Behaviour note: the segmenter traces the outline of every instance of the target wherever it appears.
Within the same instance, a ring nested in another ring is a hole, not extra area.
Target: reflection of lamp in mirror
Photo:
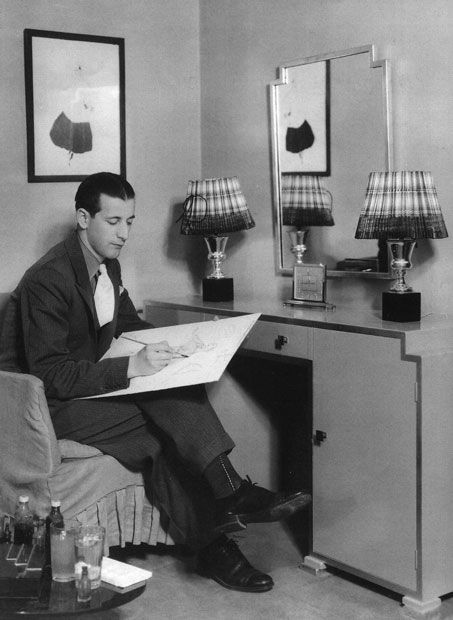
[[[303,262],[303,256],[306,250],[306,240],[310,226],[333,226],[334,222],[331,211],[332,205],[332,197],[329,191],[321,186],[319,177],[294,173],[286,173],[281,176],[282,225],[295,226],[288,234],[291,240],[291,250],[295,257],[293,288],[293,300],[301,302],[305,305],[332,306],[325,301],[325,295],[326,265],[308,265]]]
[[[309,226],[333,226],[334,222],[331,211],[332,205],[332,196],[326,189],[321,187],[319,177],[294,173],[282,174],[281,181],[282,225],[294,226],[295,230],[289,231],[291,242],[291,250],[296,259],[296,264],[303,264],[303,256],[306,250],[306,241]]]
[[[365,202],[360,215],[355,237],[362,239],[386,239],[391,259],[390,267],[396,278],[389,291],[383,292],[382,303],[382,318],[386,320],[404,322],[420,320],[420,293],[412,291],[405,281],[406,270],[412,268],[411,259],[416,239],[427,238],[435,239],[448,237],[431,173],[422,171],[397,171],[395,172],[370,172]]]
[[[229,301],[234,298],[233,283],[233,278],[225,277],[222,271],[222,264],[226,257],[225,250],[228,239],[227,233],[250,229],[256,225],[249,211],[237,177],[227,177],[189,181],[187,195],[182,216],[181,234],[203,235],[208,249],[208,257],[212,265],[212,271],[203,281],[203,301]]]

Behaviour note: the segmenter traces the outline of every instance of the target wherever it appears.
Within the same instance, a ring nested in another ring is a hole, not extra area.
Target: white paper
[[[152,577],[152,572],[148,570],[115,560],[109,557],[102,557],[101,576],[101,580],[114,586],[121,588],[126,588],[132,585],[143,582]]]
[[[174,349],[188,355],[187,357],[175,357],[167,367],[153,375],[132,378],[128,388],[100,395],[91,396],[88,398],[99,398],[159,390],[217,381],[221,376],[236,351],[259,317],[260,313],[182,325],[129,332],[123,334],[112,343],[104,358],[110,358],[134,355],[146,344],[166,341]]]

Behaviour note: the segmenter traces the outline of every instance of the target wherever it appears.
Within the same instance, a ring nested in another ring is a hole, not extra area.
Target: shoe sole
[[[204,575],[209,577],[225,588],[241,592],[256,593],[261,593],[269,591],[274,587],[274,583],[269,584],[261,586],[253,587],[254,588],[243,586],[233,586],[225,582],[220,578],[215,576],[209,575]]]
[[[229,519],[218,525],[213,529],[217,533],[232,533],[246,529],[248,523],[275,522],[289,517],[298,511],[307,506],[311,503],[311,495],[303,493],[298,493],[288,497],[285,501],[281,503],[261,511],[253,513],[235,514],[229,515]]]

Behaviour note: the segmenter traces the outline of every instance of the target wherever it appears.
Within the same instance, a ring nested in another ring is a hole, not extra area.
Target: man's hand
[[[127,375],[128,379],[138,376],[144,376],[154,374],[166,367],[172,359],[174,351],[169,345],[167,341],[161,341],[163,342],[149,344],[145,346],[138,352],[129,358],[129,363]]]

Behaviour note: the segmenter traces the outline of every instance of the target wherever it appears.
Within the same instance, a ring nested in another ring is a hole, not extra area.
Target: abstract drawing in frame
[[[96,172],[107,171],[125,175],[126,171],[125,152],[125,82],[124,39],[108,37],[26,29],[24,34],[25,81],[26,103],[28,182],[50,182],[79,181]]]

